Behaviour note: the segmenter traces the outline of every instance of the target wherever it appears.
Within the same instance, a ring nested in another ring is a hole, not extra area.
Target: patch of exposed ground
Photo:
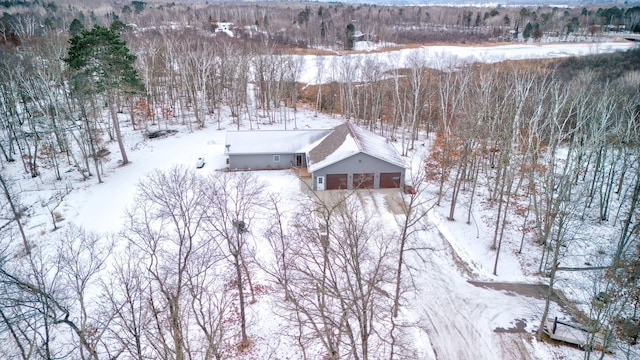
[[[550,288],[547,284],[508,283],[500,282],[489,282],[473,281],[469,280],[468,282],[473,285],[479,287],[496,290],[503,291],[512,296],[523,296],[541,300],[545,300]],[[577,322],[582,323],[587,322],[587,316],[581,311],[558,289],[553,289],[550,300],[555,303],[567,314],[571,315]],[[519,332],[521,326],[520,322],[522,322],[522,330],[526,326],[526,322],[520,319],[516,319],[516,324],[515,328],[506,329],[498,328],[493,331],[498,332]]]
[[[404,213],[404,199],[401,194],[399,190],[395,189],[392,191],[388,191],[384,196],[386,206],[389,212],[393,213],[395,215],[400,215]]]
[[[524,319],[515,319],[515,326],[511,328],[498,328],[494,329],[494,332],[499,333],[526,333],[526,320]]]
[[[528,350],[525,344],[531,339],[528,335],[521,333],[513,334],[515,333],[510,333],[506,334],[501,334],[500,339],[502,346],[503,354],[505,358],[518,359],[524,360],[535,359]]]
[[[542,300],[546,298],[549,289],[548,285],[544,284],[513,283],[494,282],[467,281],[472,285],[483,288],[497,290],[506,292],[508,295],[515,296],[519,295]],[[554,291],[551,300],[559,304],[563,302],[559,296]]]

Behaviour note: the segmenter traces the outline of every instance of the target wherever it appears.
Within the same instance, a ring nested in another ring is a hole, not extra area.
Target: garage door
[[[374,184],[374,173],[365,173],[361,174],[353,174],[353,187],[359,189],[369,189],[373,188]]]
[[[339,189],[347,189],[347,174],[327,174],[326,177],[326,189],[328,190]]]
[[[397,172],[399,173],[381,173],[380,176],[380,188],[399,188],[400,186],[401,173]]]

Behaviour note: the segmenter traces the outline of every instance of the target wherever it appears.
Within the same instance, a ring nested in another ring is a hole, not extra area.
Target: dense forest
[[[506,231],[514,228],[536,253],[535,272],[549,280],[550,295],[561,272],[600,271],[582,296],[590,299],[582,311],[628,359],[636,357],[640,326],[640,243],[639,238],[640,166],[640,51],[556,60],[457,65],[434,71],[417,55],[406,69],[387,69],[372,58],[361,61],[347,57],[335,71],[340,81],[309,85],[300,83],[301,54],[348,53],[359,40],[396,44],[568,41],[598,41],[624,31],[640,31],[640,8],[532,8],[396,7],[326,3],[264,3],[211,5],[149,4],[138,0],[117,8],[89,10],[44,1],[0,3],[6,10],[0,20],[0,214],[4,224],[0,225],[0,354],[9,358],[232,358],[252,347],[243,308],[260,289],[252,274],[260,270],[273,279],[283,297],[280,308],[297,328],[299,350],[312,359],[318,348],[326,359],[408,358],[412,352],[397,318],[412,270],[401,262],[407,246],[417,238],[426,207],[447,206],[449,220],[469,223],[473,207],[490,207],[496,212],[491,224],[496,274]],[[68,169],[82,180],[104,182],[102,165],[111,157],[107,144],[118,143],[122,165],[127,165],[128,144],[121,128],[146,137],[219,126],[228,113],[238,128],[252,128],[257,122],[284,123],[294,121],[298,107],[334,114],[396,141],[403,156],[410,156],[418,139],[432,138],[432,148],[413,184],[418,193],[408,198],[400,231],[385,244],[378,243],[371,219],[359,218],[357,206],[347,197],[336,204],[316,200],[300,206],[301,225],[290,229],[276,199],[249,174],[219,173],[205,180],[184,169],[153,173],[143,181],[127,228],[114,235],[94,234],[73,226],[50,234],[32,234],[23,225],[35,205],[50,213],[52,230],[58,229],[59,207],[71,190]],[[263,230],[276,260],[266,265],[248,250],[242,227],[233,219],[249,219],[269,216],[271,227]],[[39,204],[25,204],[20,179],[36,179],[56,190]],[[219,22],[234,22],[233,36],[214,32]],[[6,169],[18,163],[22,178]],[[118,242],[128,244],[111,259]],[[594,246],[593,233],[605,234]],[[434,188],[434,199],[423,194]]]

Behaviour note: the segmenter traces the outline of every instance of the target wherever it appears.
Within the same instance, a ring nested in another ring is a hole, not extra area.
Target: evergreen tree
[[[110,110],[114,128],[122,157],[123,165],[129,163],[120,131],[115,104],[117,91],[123,91],[130,94],[137,94],[144,93],[144,85],[141,81],[136,70],[133,65],[137,57],[132,54],[118,33],[108,28],[96,25],[90,30],[85,30],[69,39],[70,45],[67,58],[63,59],[73,72],[73,83],[75,94],[81,97],[88,94],[105,94]]]
[[[142,12],[145,8],[147,4],[143,1],[132,1],[132,6],[134,7],[136,15]]]
[[[120,34],[125,30],[127,29],[127,25],[123,22],[120,20],[116,20],[112,22],[109,28],[113,31],[119,34]]]
[[[533,28],[532,24],[529,22],[528,22],[523,30],[522,34],[525,41],[527,41],[531,36],[531,35]]]
[[[77,36],[84,28],[84,26],[81,21],[75,18],[74,18],[70,25],[69,30],[69,34],[70,32],[71,36]]]
[[[539,40],[543,35],[543,33],[540,27],[540,25],[539,23],[535,23],[534,28],[533,26],[532,36],[535,40]]]
[[[351,23],[350,23],[346,26],[345,33],[346,37],[344,45],[345,50],[352,50],[354,46],[355,30],[355,26]]]

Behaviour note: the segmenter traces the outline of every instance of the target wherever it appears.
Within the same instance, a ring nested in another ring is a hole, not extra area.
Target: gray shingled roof
[[[309,171],[313,172],[359,153],[363,153],[401,167],[406,167],[405,162],[392,144],[387,139],[383,137],[358,127],[350,123],[346,122],[337,127],[330,133],[314,145],[309,152]]]

